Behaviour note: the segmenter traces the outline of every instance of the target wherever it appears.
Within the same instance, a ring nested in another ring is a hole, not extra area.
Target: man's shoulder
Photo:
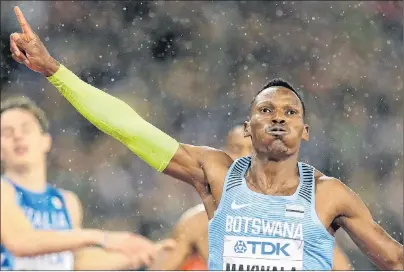
[[[217,181],[224,181],[224,177],[234,161],[226,152],[220,149],[205,146],[200,148],[201,152],[199,158],[201,167],[202,167],[206,174],[210,184]]]
[[[67,190],[58,188],[56,190],[58,191],[63,198],[65,202],[68,209],[71,208],[76,208],[76,207],[81,205],[78,197],[77,194],[72,191]]]
[[[223,150],[211,147],[205,146],[204,146],[202,150],[203,150],[203,154],[204,156],[202,157],[205,163],[215,163],[219,162],[225,166],[225,167],[229,168],[233,162],[233,159]]]
[[[208,146],[198,146],[187,144],[181,143],[181,147],[188,151],[188,152],[197,153],[203,161],[207,161],[213,159],[217,159],[225,161],[223,162],[228,162],[232,163],[233,161],[229,155],[224,151],[223,150]]]
[[[177,160],[182,159],[182,157],[190,155],[198,161],[199,166],[206,170],[212,169],[212,166],[216,170],[221,168],[226,170],[230,167],[233,162],[232,158],[223,150],[207,146],[199,146],[181,143],[180,147],[183,152],[179,152]],[[175,160],[175,156],[173,159]]]
[[[16,190],[14,186],[9,182],[2,177],[1,180],[0,185],[1,183],[1,187],[0,189],[3,196],[3,194],[6,195],[15,194]]]
[[[340,183],[342,183],[340,180],[334,177],[328,176],[324,174],[317,170],[315,170],[315,174],[314,176],[316,184],[325,184],[329,186],[334,186]]]
[[[78,197],[77,194],[71,191],[62,189],[59,189],[62,196],[63,196],[65,203],[67,211],[70,215],[72,222],[73,227],[76,228],[81,226],[82,222],[82,215],[83,211],[82,210],[82,206],[81,202]]]
[[[348,189],[349,191],[349,187],[345,185],[342,181],[334,177],[328,176],[324,174],[316,169],[315,170],[315,174],[314,174],[316,189],[317,191],[326,190],[330,193],[334,195],[347,192]]]

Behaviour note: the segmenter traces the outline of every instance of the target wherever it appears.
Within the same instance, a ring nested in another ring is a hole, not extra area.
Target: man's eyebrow
[[[2,125],[1,130],[12,129],[12,126],[8,125],[4,125],[6,126],[3,126]]]

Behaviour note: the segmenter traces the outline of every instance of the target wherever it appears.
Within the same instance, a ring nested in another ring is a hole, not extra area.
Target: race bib
[[[303,270],[303,253],[304,241],[298,240],[279,238],[263,238],[236,236],[225,236],[224,241],[223,264],[223,270],[230,271],[262,271]]]

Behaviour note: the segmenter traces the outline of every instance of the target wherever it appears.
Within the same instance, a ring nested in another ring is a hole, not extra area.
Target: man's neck
[[[17,169],[6,169],[5,176],[12,180],[16,184],[27,190],[35,192],[44,192],[46,188],[46,164],[40,164],[38,165],[28,166],[23,168]]]
[[[269,194],[277,192],[284,188],[285,189],[297,186],[299,181],[298,168],[298,155],[297,153],[284,160],[276,161],[271,160],[254,154],[252,158],[250,170],[247,174],[247,180],[256,188],[263,192],[261,193]]]

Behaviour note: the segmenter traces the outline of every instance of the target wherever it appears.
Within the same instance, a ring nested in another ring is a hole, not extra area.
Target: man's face
[[[251,137],[254,148],[257,153],[267,154],[270,159],[277,160],[281,160],[299,151],[301,139],[308,140],[308,126],[304,124],[303,115],[303,107],[297,95],[287,88],[281,87],[270,87],[261,92],[256,98],[251,108],[251,117],[249,121],[245,123],[245,135]]]
[[[234,160],[238,158],[251,155],[252,146],[250,137],[244,137],[244,132],[243,127],[239,126],[230,131],[227,137],[226,148],[226,153]]]
[[[18,108],[16,108],[7,110],[1,114],[1,159],[5,164],[6,168],[11,167],[23,167],[35,164],[40,160],[44,159],[51,146],[51,140],[49,134],[42,132],[39,122],[33,114],[27,110]]]

